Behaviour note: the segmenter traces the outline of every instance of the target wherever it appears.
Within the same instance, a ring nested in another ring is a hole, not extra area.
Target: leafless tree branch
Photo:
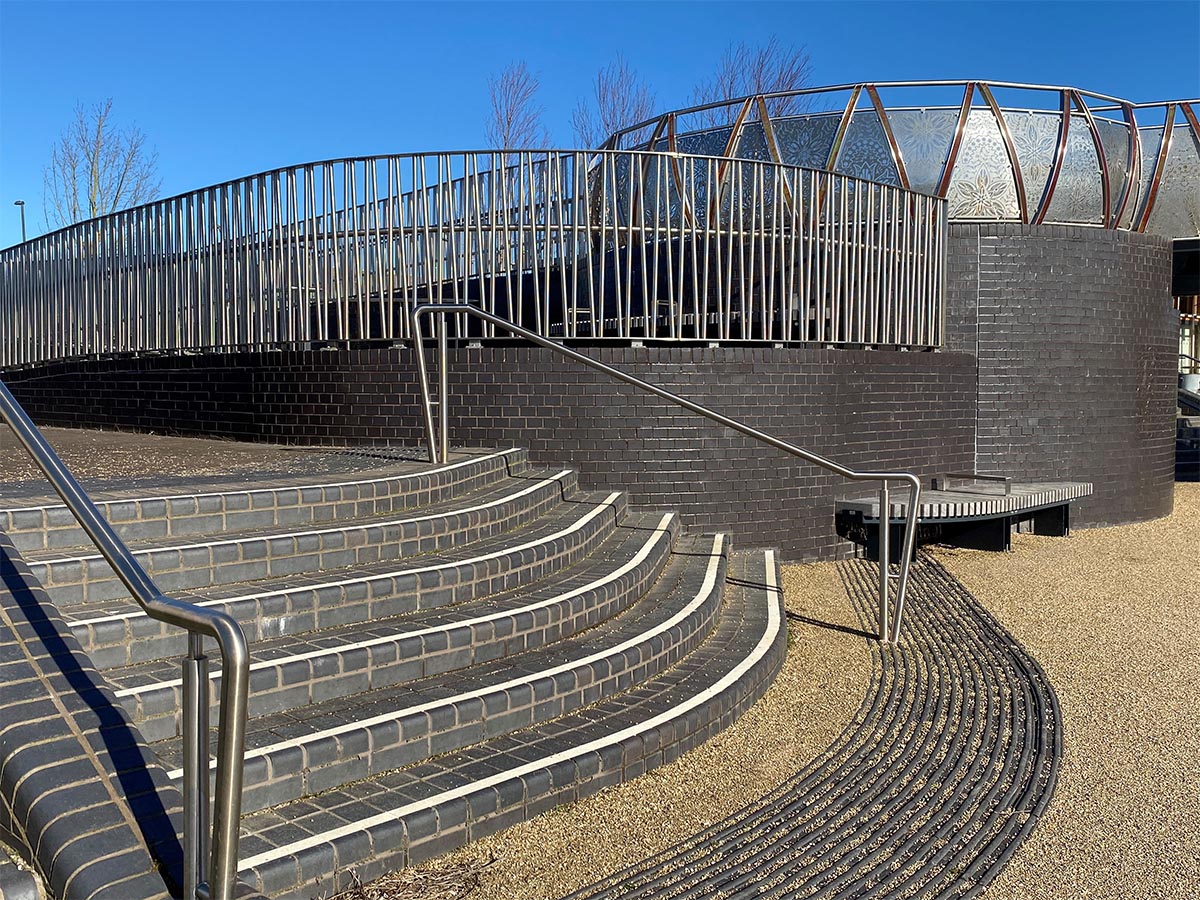
[[[108,99],[92,108],[76,107],[75,119],[52,148],[50,160],[43,171],[43,209],[48,226],[56,228],[154,200],[161,186],[157,178],[157,155],[147,146],[145,134],[134,126],[119,130],[111,122],[112,99]]]
[[[728,47],[722,56],[712,78],[699,82],[693,92],[693,101],[696,105],[753,95],[801,89],[807,85],[811,74],[811,60],[803,47],[784,46],[776,35],[758,48],[742,43]],[[768,114],[773,117],[791,115],[805,110],[809,104],[805,96],[784,96],[767,100]],[[726,124],[736,113],[725,107],[706,111],[699,116],[709,125]]]
[[[549,144],[548,136],[542,124],[543,108],[535,103],[539,82],[523,61],[510,64],[496,77],[488,79],[492,115],[485,129],[486,138],[489,145],[501,149],[528,149]]]
[[[616,60],[599,71],[594,82],[593,97],[579,102],[572,114],[572,126],[580,147],[595,147],[617,130],[647,119],[654,115],[657,100],[646,84],[622,57],[618,56]],[[627,146],[641,142],[636,135],[624,142]]]

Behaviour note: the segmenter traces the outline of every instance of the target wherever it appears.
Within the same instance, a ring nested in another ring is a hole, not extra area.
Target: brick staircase
[[[296,478],[251,486],[197,485],[162,496],[104,495],[100,507],[163,590],[178,598],[225,610],[239,620],[252,647],[240,875],[246,887],[272,897],[315,897],[435,855],[668,762],[729,724],[764,692],[782,662],[785,640],[774,552],[734,552],[727,535],[684,534],[675,514],[629,510],[623,495],[582,491],[572,471],[534,469],[520,450],[459,455],[438,467],[392,462],[340,482],[308,483]],[[178,814],[181,632],[146,617],[60,506],[48,503],[0,511],[0,526],[72,636],[111,689],[149,751],[144,753],[168,814]],[[0,896],[28,889],[14,868],[0,866]],[[65,893],[50,872],[41,872],[51,897]]]

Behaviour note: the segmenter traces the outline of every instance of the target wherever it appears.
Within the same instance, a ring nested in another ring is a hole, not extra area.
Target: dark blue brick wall
[[[733,529],[741,547],[777,545],[794,559],[829,558],[848,549],[833,533],[833,501],[845,481],[542,349],[508,344],[451,350],[452,440],[463,446],[526,445],[536,461],[569,463],[579,469],[586,487],[629,491],[636,504],[680,510],[689,526]],[[120,427],[293,443],[419,443],[422,439],[413,355],[407,348],[359,346],[320,350],[71,362],[6,376],[13,390],[42,424]],[[926,475],[970,467],[974,451],[975,360],[965,354],[750,348],[607,348],[589,351],[602,360],[852,467],[912,468]]]
[[[1162,238],[1074,226],[990,225],[951,225],[948,253],[947,349],[976,355],[978,368],[977,470],[1031,479],[1068,479],[1094,482],[1095,495],[1077,506],[1075,521],[1086,525],[1138,521],[1170,513],[1173,497],[1175,380],[1178,324],[1170,296],[1171,258],[1169,242]]]

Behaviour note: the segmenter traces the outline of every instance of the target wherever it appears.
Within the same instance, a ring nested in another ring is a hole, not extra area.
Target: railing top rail
[[[278,167],[203,186],[89,219],[81,220],[31,238],[24,242],[0,249],[0,257],[24,246],[48,240],[74,230],[113,221],[146,210],[205,194],[242,186],[259,180],[319,167],[392,161],[436,160],[444,158],[495,157],[532,157],[561,158],[575,156],[585,159],[591,164],[600,159],[618,157],[677,162],[682,159],[711,160],[743,166],[758,167],[834,176],[864,184],[870,184],[907,194],[924,197],[929,195],[885,182],[783,162],[720,156],[712,154],[637,149],[529,148],[519,150],[490,148],[431,151],[327,158]],[[433,181],[427,184],[402,186],[397,192],[401,195],[433,187],[439,182]],[[481,172],[446,173],[446,181],[455,182]],[[517,169],[517,165],[509,163],[501,167],[505,169]],[[334,207],[329,212],[341,212],[344,208]]]
[[[1172,104],[1200,102],[1196,99],[1164,100],[1135,103],[1118,97],[1065,85],[996,81],[984,79],[947,79],[943,80],[913,80],[857,82],[746,95],[665,111],[645,120],[613,132],[609,140],[639,131],[655,124],[666,115],[684,116],[729,107],[737,107],[757,97],[767,101],[784,98],[848,92],[868,88],[881,89],[963,87],[969,84],[985,85],[995,89],[1055,92],[1071,92],[1081,97],[1112,104],[1111,109],[1135,108],[1140,109],[1163,107]]]

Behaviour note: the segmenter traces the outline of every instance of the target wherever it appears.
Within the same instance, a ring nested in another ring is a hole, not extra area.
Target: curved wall
[[[1079,503],[1073,517],[1076,524],[1115,524],[1163,516],[1172,511],[1178,315],[1171,306],[1171,242],[1160,237],[1074,226],[1029,226],[998,224],[951,224],[948,252],[946,348],[975,355],[978,367],[977,470],[1026,478],[1092,481],[1094,496]]]
[[[1177,315],[1170,306],[1170,244],[1162,238],[1078,226],[958,225],[949,232],[946,349],[937,353],[756,347],[606,347],[590,351],[601,359],[853,467],[909,468],[925,476],[946,471],[998,472],[1026,479],[1092,481],[1096,494],[1076,508],[1076,524],[1122,523],[1165,515],[1172,508]],[[833,535],[832,500],[845,483],[659,401],[536,347],[493,343],[452,350],[452,441],[463,446],[527,445],[537,461],[577,465],[588,487],[630,490],[635,503],[680,509],[689,525],[732,528],[742,545],[777,545],[792,559],[830,558],[848,549]],[[413,353],[407,347],[360,343],[313,350],[133,357],[59,363],[5,374],[5,380],[40,423],[149,429],[291,443],[421,443]]]
[[[493,344],[451,350],[452,442],[460,446],[526,446],[535,460],[577,466],[586,487],[630,491],[634,503],[681,511],[686,524],[704,529],[730,528],[741,546],[779,546],[790,559],[831,558],[850,549],[833,532],[833,500],[849,483],[538,347]],[[413,356],[409,348],[358,345],[319,350],[131,358],[60,363],[5,375],[9,386],[40,424],[95,425],[293,443],[419,443],[423,440]],[[600,359],[853,467],[910,468],[926,476],[972,465],[975,382],[974,360],[966,354],[724,347],[720,348],[608,347],[590,351]]]

